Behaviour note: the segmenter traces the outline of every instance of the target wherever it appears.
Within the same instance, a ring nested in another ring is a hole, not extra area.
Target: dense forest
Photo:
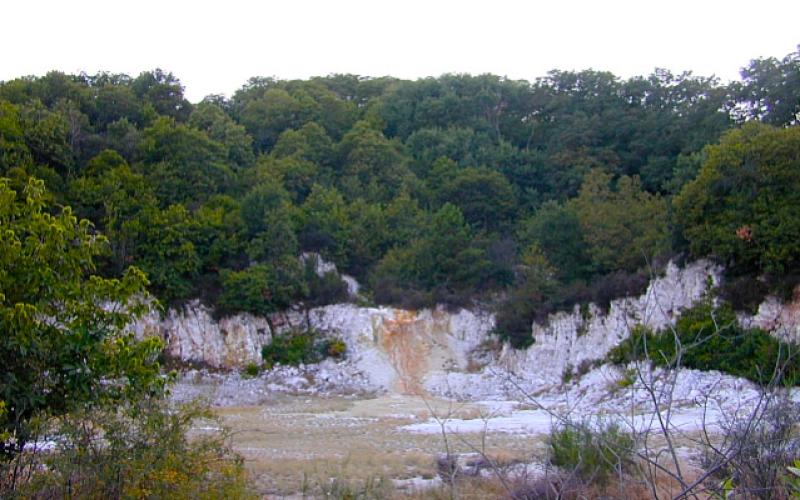
[[[490,75],[446,75],[414,81],[339,74],[300,81],[253,77],[229,99],[212,94],[196,105],[186,101],[179,79],[159,69],[132,77],[123,74],[69,75],[57,72],[0,83],[0,175],[20,197],[31,176],[45,180],[48,202],[68,207],[109,239],[98,266],[106,277],[120,277],[131,264],[145,272],[151,292],[167,306],[198,297],[222,314],[244,311],[265,314],[297,304],[318,305],[343,299],[345,291],[336,277],[319,277],[297,258],[302,252],[316,252],[365,285],[364,300],[413,308],[441,304],[459,306],[479,302],[498,311],[498,333],[519,347],[530,341],[530,320],[581,301],[599,302],[639,291],[668,258],[713,257],[726,266],[729,274],[723,294],[736,308],[752,307],[765,292],[790,289],[800,269],[800,58],[800,50],[785,57],[753,60],[742,71],[741,81],[723,85],[717,79],[659,70],[648,76],[622,79],[603,71],[553,71],[531,83]]]

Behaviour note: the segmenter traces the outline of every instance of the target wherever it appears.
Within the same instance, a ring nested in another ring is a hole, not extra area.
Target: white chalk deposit
[[[243,314],[215,320],[211,310],[195,301],[178,310],[170,310],[163,318],[154,313],[134,326],[137,335],[156,335],[165,339],[167,355],[187,363],[225,370],[240,369],[250,363],[261,363],[260,348],[272,340],[271,324],[280,333],[293,326],[310,326],[332,336],[340,337],[347,345],[347,359],[343,362],[326,365],[324,393],[335,392],[336,381],[341,381],[342,393],[371,391],[414,395],[419,394],[467,400],[517,399],[521,390],[533,392],[561,390],[563,373],[571,371],[591,372],[591,367],[600,363],[610,350],[628,336],[633,326],[639,323],[658,330],[674,322],[681,312],[703,296],[709,285],[719,283],[720,269],[706,261],[697,261],[682,268],[670,263],[662,276],[654,278],[643,295],[615,300],[605,312],[592,303],[550,316],[545,323],[532,325],[533,346],[526,350],[516,350],[506,346],[500,347],[490,334],[495,318],[486,311],[461,310],[453,312],[443,309],[412,311],[384,307],[372,308],[341,304],[312,309],[307,315],[294,311],[275,315],[268,319]],[[800,337],[800,301],[784,304],[770,297],[754,317],[740,317],[744,323],[769,329],[777,336],[797,341]],[[313,391],[318,374],[310,366],[295,371],[279,368],[257,380],[286,392],[297,386],[299,392]],[[281,373],[294,379],[280,384]]]

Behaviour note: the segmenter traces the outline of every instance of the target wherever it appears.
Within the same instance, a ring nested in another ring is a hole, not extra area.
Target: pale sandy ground
[[[297,396],[282,396],[263,406],[228,407],[215,410],[233,432],[233,446],[242,455],[259,491],[274,495],[285,495],[307,491],[336,477],[345,479],[356,484],[382,477],[389,479],[431,479],[436,477],[435,458],[446,450],[442,433],[411,433],[405,426],[429,422],[433,414],[443,419],[459,419],[473,422],[472,432],[448,432],[448,443],[452,452],[461,453],[481,451],[506,463],[521,460],[529,462],[542,455],[542,436],[502,432],[481,432],[482,427],[477,423],[508,411],[505,405],[449,402],[410,396],[386,396],[373,399],[321,398]]]

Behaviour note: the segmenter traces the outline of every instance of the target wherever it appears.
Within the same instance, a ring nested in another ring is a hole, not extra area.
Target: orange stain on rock
[[[392,365],[397,373],[396,389],[400,394],[417,395],[423,394],[422,379],[427,371],[428,359],[431,347],[430,334],[425,327],[424,321],[420,321],[415,311],[395,310],[393,319],[384,320],[380,329],[378,340],[380,347],[388,356]]]

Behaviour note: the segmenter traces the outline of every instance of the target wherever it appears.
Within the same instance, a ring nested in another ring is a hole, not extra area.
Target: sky
[[[650,74],[656,67],[721,78],[723,82],[738,78],[740,68],[756,57],[782,57],[797,50],[800,39],[800,1],[794,0],[659,0],[542,1],[538,0],[401,0],[185,1],[177,0],[3,0],[0,36],[0,81],[57,70],[69,73],[107,71],[134,75],[159,67],[179,77],[190,101],[197,102],[210,93],[230,95],[254,75],[290,79],[347,72],[364,76],[393,76],[411,79],[448,73],[492,73],[515,79],[533,80],[553,69],[572,70],[592,69],[610,71],[623,78]]]

